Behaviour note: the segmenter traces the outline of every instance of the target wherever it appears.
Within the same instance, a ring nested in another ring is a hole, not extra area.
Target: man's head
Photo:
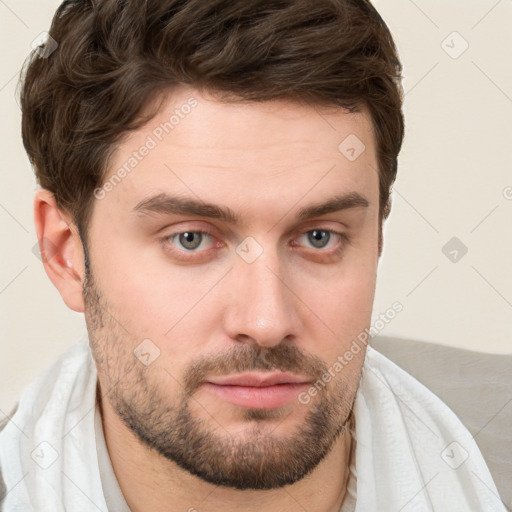
[[[105,415],[131,431],[141,443],[208,482],[239,488],[273,488],[298,481],[318,465],[344,430],[356,392],[365,353],[359,347],[349,365],[341,365],[338,359],[370,322],[378,259],[382,246],[382,223],[389,213],[389,190],[396,174],[396,161],[403,134],[399,64],[390,34],[370,3],[358,1],[106,1],[65,2],[56,15],[50,33],[60,46],[46,59],[34,57],[28,68],[22,95],[24,142],[44,191],[36,199],[37,234],[53,249],[44,266],[70,308],[84,312],[103,394]],[[241,373],[282,371],[292,374],[303,383],[256,400],[212,381]],[[320,381],[306,404],[296,396]]]

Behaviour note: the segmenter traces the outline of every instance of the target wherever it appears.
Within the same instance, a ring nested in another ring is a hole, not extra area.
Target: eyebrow
[[[240,217],[228,207],[218,205],[190,198],[186,198],[170,195],[166,193],[159,194],[142,200],[131,210],[139,215],[162,214],[189,215],[216,219],[232,224],[240,224]],[[304,221],[314,217],[359,207],[367,208],[370,204],[366,198],[357,192],[351,192],[346,194],[334,196],[320,203],[310,205],[299,209],[295,218],[299,221]]]

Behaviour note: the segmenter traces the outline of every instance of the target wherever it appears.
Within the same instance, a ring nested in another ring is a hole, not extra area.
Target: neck
[[[125,499],[132,512],[168,512],[176,510],[198,512],[202,510],[227,512],[243,510],[249,512],[265,511],[265,512],[314,510],[320,512],[338,512],[345,497],[349,473],[351,437],[348,427],[337,439],[331,450],[318,466],[308,475],[298,482],[278,489],[266,490],[240,490],[212,485],[187,472],[145,445],[128,429],[106,401],[99,401],[106,444],[115,474]]]

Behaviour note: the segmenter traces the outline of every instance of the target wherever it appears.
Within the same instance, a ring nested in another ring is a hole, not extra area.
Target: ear
[[[84,260],[82,243],[78,234],[78,230],[71,220],[70,216],[58,208],[53,194],[48,189],[41,189],[36,192],[34,200],[34,220],[41,256],[46,273],[61,295],[64,301],[69,308],[77,312],[84,312],[82,289],[84,278]]]

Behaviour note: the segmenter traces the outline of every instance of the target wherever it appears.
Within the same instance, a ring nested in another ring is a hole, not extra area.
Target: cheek
[[[102,294],[109,304],[109,312],[123,328],[122,332],[130,338],[130,351],[148,338],[159,348],[159,358],[157,366],[163,365],[167,368],[174,368],[177,361],[186,360],[208,333],[201,334],[202,330],[208,330],[206,319],[212,307],[211,300],[205,295],[218,279],[218,272],[202,273],[194,271],[192,267],[176,266],[165,260],[156,247],[129,247],[120,240],[116,243],[104,244],[95,256],[97,264],[94,273]]]
[[[115,314],[130,333],[143,338],[149,338],[157,340],[170,338],[177,329],[181,329],[192,319],[191,311],[201,294],[202,288],[198,285],[194,285],[179,276],[160,275],[158,279],[154,279],[152,275],[141,272],[125,276],[119,274],[116,283],[113,278],[106,291],[115,309]]]
[[[108,230],[104,227],[98,229],[96,235],[99,242],[93,246],[91,257],[93,275],[96,284],[108,306],[109,312],[133,336],[145,338],[163,330],[162,324],[167,324],[167,329],[172,318],[168,318],[169,310],[168,306],[173,303],[177,292],[173,289],[181,284],[175,280],[172,288],[165,286],[161,272],[155,270],[154,262],[151,262],[141,249],[129,245],[122,236],[113,229]]]
[[[353,255],[345,260],[345,264],[340,265],[339,270],[328,279],[323,279],[314,283],[310,280],[302,286],[302,295],[307,298],[306,302],[314,314],[311,321],[317,328],[309,326],[313,332],[312,337],[316,340],[314,349],[336,376],[336,379],[358,379],[360,368],[364,361],[365,343],[368,339],[366,329],[370,327],[376,280],[376,263],[368,254],[354,251]]]
[[[343,335],[343,339],[356,328],[364,328],[370,323],[376,282],[376,262],[368,251],[353,249],[341,263],[327,274],[319,276],[309,276],[306,282],[301,285],[297,284],[297,289],[301,289],[302,296],[306,298],[306,302],[320,318],[325,319],[326,323],[336,332]]]
[[[360,340],[370,325],[371,321],[373,294],[371,287],[364,287],[359,284],[355,286],[349,286],[345,283],[341,291],[331,289],[329,294],[316,297],[309,296],[312,305],[312,309],[322,321],[319,325],[319,330],[312,336],[316,339],[315,349],[320,357],[330,366],[348,351],[352,351],[341,363],[350,362],[349,366],[355,369],[362,363],[359,358],[364,355],[364,345]]]

